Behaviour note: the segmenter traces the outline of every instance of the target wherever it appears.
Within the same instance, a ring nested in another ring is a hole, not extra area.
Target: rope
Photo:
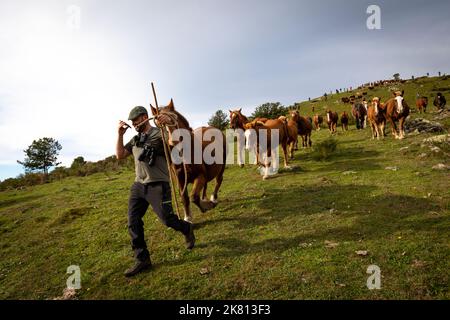
[[[175,191],[173,180],[172,170],[170,169],[173,169],[170,163],[170,159],[168,151],[168,146],[165,139],[165,136],[163,127],[157,125],[160,129],[161,135],[163,142],[163,144],[164,152],[169,173],[169,178],[171,190],[171,193],[175,204],[175,208],[177,213],[178,218],[181,220],[180,212],[178,202]],[[159,115],[159,109],[156,94],[153,83],[151,83],[153,93],[155,102],[156,110],[156,117],[154,117],[155,126],[156,124],[155,118]]]
[[[163,112],[163,114],[169,117],[173,122],[173,123],[164,125],[167,127],[175,127],[179,130],[178,120],[177,122],[178,118],[177,115],[171,112]],[[183,188],[181,190],[181,195],[183,195],[186,190],[187,186],[187,167],[185,161],[183,161],[183,164],[184,178],[185,176]],[[159,127],[161,131],[164,126],[158,125],[155,120],[155,125]],[[173,171],[173,173],[176,177],[176,172],[175,174],[174,169],[171,165],[170,167]],[[178,177],[177,178],[177,183],[180,188],[180,183]],[[168,148],[170,146],[166,146],[166,142],[167,141],[163,140],[164,145]]]

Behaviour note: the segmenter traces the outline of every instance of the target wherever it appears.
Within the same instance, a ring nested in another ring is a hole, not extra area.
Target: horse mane
[[[240,110],[233,110],[235,111],[230,111],[237,116],[237,120],[243,123],[244,128],[246,126],[244,125],[250,122],[250,121],[247,117],[240,112]]]
[[[176,116],[177,120],[183,123],[185,127],[187,127],[189,131],[193,131],[193,129],[191,128],[189,123],[187,119],[181,114],[177,111],[173,110],[174,111],[170,111],[162,109],[161,112],[162,113],[164,113],[174,115]]]
[[[242,120],[244,120],[244,122],[248,122],[249,121],[248,118],[239,111],[235,111],[235,113],[237,113],[239,117],[241,117]]]

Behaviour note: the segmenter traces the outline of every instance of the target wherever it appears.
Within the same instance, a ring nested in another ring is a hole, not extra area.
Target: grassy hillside
[[[450,96],[450,77],[445,77],[425,77],[412,80],[411,79],[402,84],[391,84],[376,87],[372,90],[366,88],[354,90],[337,94],[328,95],[326,101],[322,98],[311,99],[311,102],[307,101],[299,103],[302,115],[312,116],[317,113],[325,115],[326,108],[341,112],[344,111],[351,112],[351,105],[342,103],[340,98],[347,97],[360,93],[367,92],[366,100],[370,102],[373,97],[379,97],[383,103],[392,97],[392,90],[405,90],[404,97],[412,110],[413,113],[416,112],[416,104],[415,106],[416,94],[427,96],[429,100],[428,111],[437,111],[433,105],[433,101],[439,91],[448,99]]]
[[[197,241],[194,251],[185,251],[183,236],[162,226],[150,209],[145,217],[145,229],[154,268],[129,280],[122,273],[133,263],[127,228],[127,197],[134,174],[129,170],[110,175],[100,174],[79,178],[71,177],[55,183],[0,193],[0,299],[50,299],[61,295],[66,285],[68,265],[80,265],[82,288],[76,292],[79,299],[397,299],[449,299],[450,223],[449,171],[431,169],[438,163],[450,164],[446,152],[434,153],[420,144],[429,134],[409,136],[403,141],[394,140],[390,135],[383,141],[370,140],[370,130],[358,131],[352,126],[349,132],[343,133],[340,129],[336,137],[339,142],[337,152],[327,161],[315,161],[310,150],[297,151],[292,171],[283,171],[275,177],[263,182],[254,166],[227,168],[217,208],[205,214],[193,206]],[[450,87],[450,80],[427,79],[405,84],[406,99],[411,106],[417,90],[429,97],[433,87]],[[381,268],[381,290],[367,290],[367,266],[375,264]],[[316,111],[327,106],[338,111],[351,108],[337,102],[344,94],[330,96],[328,102],[316,102]],[[329,133],[325,130],[313,133],[313,144],[328,139]],[[390,94],[385,87],[369,93],[385,98]],[[312,114],[309,102],[302,104],[302,114]],[[355,254],[359,249],[369,251],[366,256]],[[440,122],[450,129],[449,118]],[[426,119],[433,119],[436,114],[426,114]]]

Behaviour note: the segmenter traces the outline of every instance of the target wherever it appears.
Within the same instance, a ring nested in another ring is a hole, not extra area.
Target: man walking
[[[169,176],[160,129],[151,126],[148,120],[148,113],[144,107],[139,106],[132,109],[128,119],[132,121],[133,125],[138,133],[124,146],[123,137],[129,126],[123,121],[119,121],[116,155],[118,159],[123,159],[132,154],[134,158],[136,178],[131,188],[128,206],[128,228],[136,260],[136,264],[125,272],[125,276],[130,277],[151,267],[150,255],[144,238],[143,217],[150,205],[162,223],[184,234],[187,249],[193,249],[195,241],[192,224],[180,219],[173,211],[171,203],[171,192]]]
[[[434,101],[434,106],[436,106],[438,110],[439,111],[444,109],[446,105],[446,100],[442,93],[438,92],[436,97]]]

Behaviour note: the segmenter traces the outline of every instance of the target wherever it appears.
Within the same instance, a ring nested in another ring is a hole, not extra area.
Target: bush
[[[75,158],[70,168],[67,168],[63,166],[57,167],[48,174],[48,181],[51,182],[60,180],[70,176],[86,176],[101,172],[107,173],[120,171],[122,168],[126,168],[130,170],[134,169],[134,160],[132,156],[122,160],[118,160],[115,155],[96,162],[86,162],[82,156]],[[25,173],[27,174],[22,174],[15,178],[9,178],[0,182],[0,191],[20,188],[21,187],[37,185],[46,182],[45,175],[38,173]]]
[[[319,161],[324,161],[330,158],[331,155],[336,151],[338,142],[335,138],[329,138],[319,143],[316,143],[313,147],[312,159]]]
[[[50,181],[57,181],[69,176],[71,171],[63,166],[60,167],[56,167],[53,171],[51,171],[49,175],[50,177]]]

